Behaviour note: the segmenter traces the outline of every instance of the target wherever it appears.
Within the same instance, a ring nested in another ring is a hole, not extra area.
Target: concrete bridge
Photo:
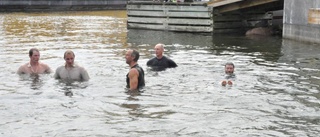
[[[285,0],[284,8],[283,29],[283,37],[286,38],[295,40],[308,42],[313,43],[319,43],[320,45],[320,0]]]
[[[127,5],[128,21],[128,28],[153,29],[159,30],[178,31],[201,32],[224,33],[237,33],[256,27],[275,27],[275,20],[279,20],[277,25],[281,28],[283,38],[314,43],[320,43],[320,0],[212,0],[208,2],[204,2],[164,3],[152,3],[130,0]],[[273,13],[279,13],[280,10],[280,16]]]

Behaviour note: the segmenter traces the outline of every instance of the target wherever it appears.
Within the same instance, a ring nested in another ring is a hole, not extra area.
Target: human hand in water
[[[228,83],[228,85],[232,85],[233,83],[233,82],[229,80],[227,81],[228,80],[223,80],[221,84],[222,86],[226,86]]]
[[[232,81],[228,80],[227,84],[228,82],[228,85],[232,85],[233,84]]]
[[[225,81],[222,81],[221,85],[224,86],[226,86],[227,82],[228,81],[223,80]]]

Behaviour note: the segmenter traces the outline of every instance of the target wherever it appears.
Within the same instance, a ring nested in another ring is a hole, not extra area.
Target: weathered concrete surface
[[[308,22],[308,16],[310,9],[319,9],[320,7],[320,0],[285,0],[284,7],[284,16],[283,33],[283,37],[286,38],[301,41],[316,43],[320,43],[320,24],[312,24]]]
[[[126,7],[126,0],[0,0],[0,11],[45,11],[66,10],[90,10],[109,9],[125,9]]]

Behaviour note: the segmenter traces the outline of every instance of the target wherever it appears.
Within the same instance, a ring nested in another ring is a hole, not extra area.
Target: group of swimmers
[[[55,72],[54,77],[54,78],[59,79],[67,80],[82,81],[87,81],[89,80],[89,76],[86,70],[82,67],[75,64],[74,63],[75,55],[73,51],[69,50],[68,50],[64,53],[65,65],[58,67]],[[39,62],[40,57],[40,53],[38,49],[34,48],[33,48],[29,50],[29,55],[30,61],[24,65],[20,66],[17,72],[19,74],[37,74],[52,73],[52,71],[50,67],[46,64]]]
[[[137,62],[139,58],[139,52],[135,50],[128,50],[125,57],[126,59],[126,63],[130,66],[130,70],[127,76],[126,83],[127,81],[127,87],[131,90],[135,90],[145,86],[144,73],[143,69],[139,66]],[[147,66],[152,68],[153,70],[157,70],[157,71],[166,69],[167,68],[172,68],[177,67],[177,64],[172,60],[165,56],[163,56],[164,49],[164,45],[160,43],[156,45],[155,46],[155,51],[156,57],[155,57],[151,59],[147,62]],[[225,71],[226,75],[225,79],[221,83],[222,86],[231,85],[234,83],[232,81],[235,77],[234,72],[234,68],[235,68],[234,64],[230,62],[229,62],[225,64]]]
[[[59,79],[69,81],[88,81],[90,78],[85,68],[79,66],[74,63],[75,55],[73,51],[67,50],[64,54],[65,65],[58,67],[55,72],[54,77],[55,79]],[[127,88],[131,91],[137,90],[145,86],[144,71],[137,63],[140,56],[138,50],[128,49],[125,55],[126,63],[131,67],[126,77]],[[38,49],[34,48],[29,50],[29,55],[30,61],[24,65],[20,66],[17,72],[19,74],[35,74],[52,73],[51,68],[47,65],[43,63],[39,62],[40,57],[40,53]],[[163,55],[164,49],[164,44],[158,43],[154,48],[156,57],[152,58],[147,62],[147,66],[152,68],[154,70],[159,71],[163,70],[167,68],[173,68],[178,66],[174,61],[167,57]],[[230,78],[234,77],[234,63],[227,63],[225,66],[225,72],[227,75],[226,80],[222,81],[222,85],[224,86],[228,85],[232,85]]]
[[[129,90],[136,90],[140,88],[144,87],[145,83],[144,77],[144,73],[143,69],[139,66],[137,62],[139,58],[139,52],[131,49],[127,51],[125,57],[126,59],[126,63],[130,66],[130,70],[127,76],[126,83],[127,81],[127,88],[129,88]],[[177,65],[174,61],[163,55],[164,49],[164,45],[160,43],[156,45],[155,46],[155,51],[156,57],[155,57],[151,59],[147,62],[147,66],[152,68],[153,70],[157,70],[157,71],[166,69],[167,68],[172,68],[177,67]]]

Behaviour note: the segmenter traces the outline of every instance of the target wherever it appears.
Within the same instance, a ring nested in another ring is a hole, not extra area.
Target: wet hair
[[[67,54],[72,54],[74,58],[75,56],[75,55],[73,51],[69,50],[67,50],[64,54],[64,58],[65,58]]]
[[[31,48],[29,51],[29,56],[31,57],[32,56],[34,51],[40,52],[39,51],[37,48]]]
[[[232,62],[228,62],[225,64],[225,68],[227,65],[232,65],[233,67],[234,68],[235,68],[234,64]]]
[[[132,50],[131,57],[134,57],[134,61],[137,62],[139,58],[139,52],[135,50]]]

